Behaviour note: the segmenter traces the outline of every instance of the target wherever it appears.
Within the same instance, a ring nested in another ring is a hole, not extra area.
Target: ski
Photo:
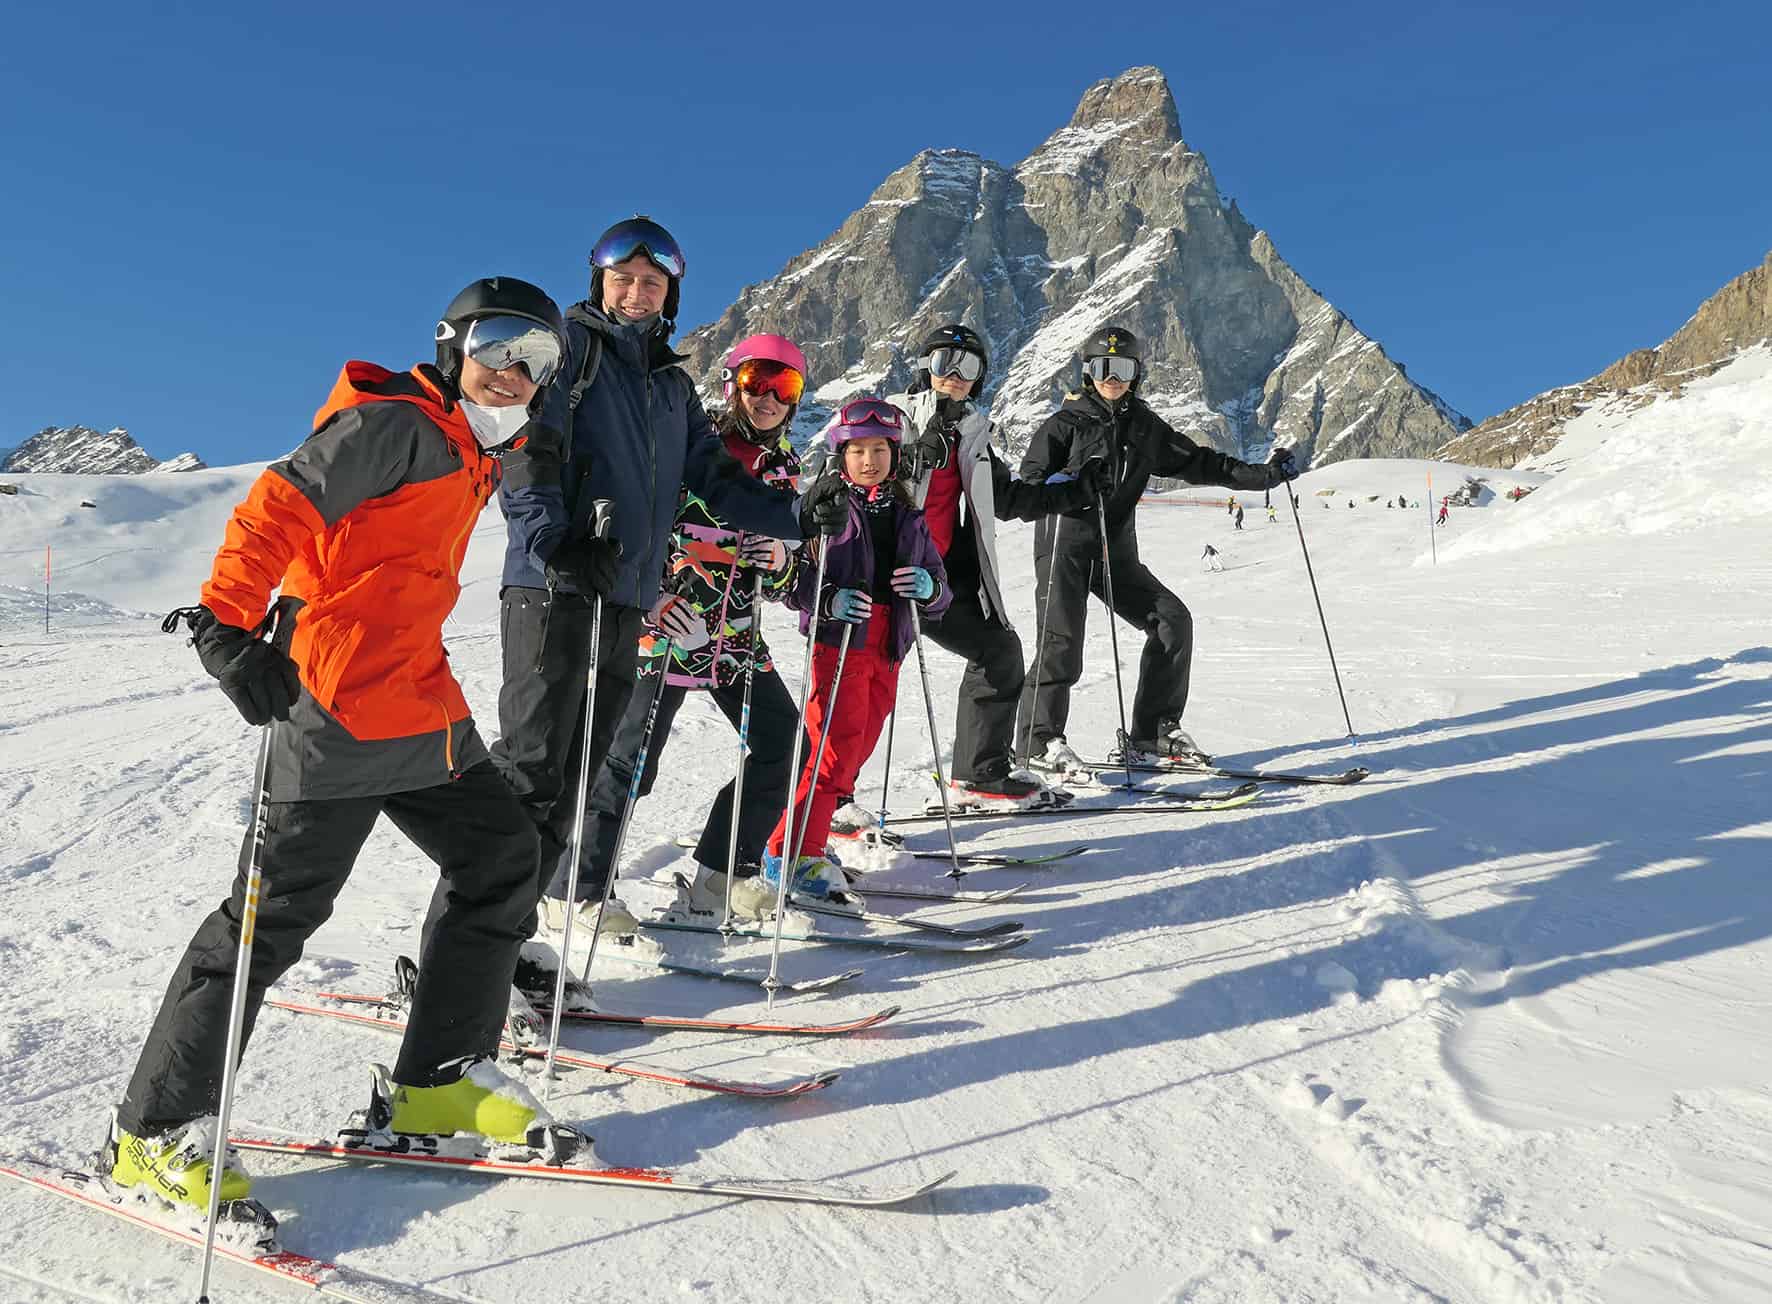
[[[949,903],[994,904],[1018,895],[1029,888],[1031,884],[1023,883],[992,891],[956,890],[883,884],[875,886],[865,881],[854,887],[855,894],[862,898],[875,897],[943,902]]]
[[[686,1019],[662,1013],[616,1013],[609,1010],[567,1010],[559,1018],[572,1024],[612,1024],[618,1028],[650,1028],[697,1033],[771,1033],[782,1036],[835,1036],[875,1028],[895,1015],[902,1006],[891,1005],[865,1017],[835,1024],[770,1024],[766,1022],[744,1022],[725,1019]],[[366,996],[360,992],[314,992],[325,1001],[337,1001],[342,1005],[388,1005],[388,996]],[[548,1002],[531,1000],[537,1014],[546,1015],[551,1007]]]
[[[97,1173],[47,1163],[30,1157],[0,1156],[0,1174],[99,1212],[106,1213],[177,1242],[200,1248],[205,1242],[203,1210],[190,1209],[188,1218],[179,1217],[182,1211],[145,1192],[117,1186]],[[443,1298],[413,1285],[379,1277],[279,1247],[273,1236],[269,1244],[232,1245],[218,1233],[214,1253],[228,1261],[266,1273],[321,1296],[351,1304],[435,1304]],[[253,1200],[234,1203],[261,1208]]]
[[[453,1147],[444,1143],[463,1139],[400,1138],[361,1129],[345,1129],[336,1140],[305,1140],[244,1132],[230,1135],[230,1144],[241,1150],[297,1156],[306,1159],[363,1162],[441,1171],[452,1170],[490,1177],[524,1177],[544,1180],[621,1186],[715,1196],[730,1196],[851,1206],[884,1207],[904,1203],[941,1186],[957,1175],[952,1171],[924,1183],[890,1187],[864,1188],[836,1182],[700,1177],[665,1169],[634,1167],[590,1167],[504,1160],[477,1151],[471,1146]]]
[[[1130,768],[1135,772],[1158,773],[1222,778],[1258,782],[1343,786],[1357,784],[1370,776],[1367,767],[1357,766],[1339,774],[1329,775],[1310,775],[1286,772],[1255,770],[1237,770],[1214,765],[1200,766],[1182,762],[1158,762],[1132,762]],[[1088,765],[1098,771],[1120,771],[1127,767],[1119,762],[1092,762]]]
[[[1185,800],[1132,802],[1114,806],[1071,804],[1059,807],[989,811],[953,812],[953,820],[973,819],[1037,817],[1081,817],[1126,814],[1160,814],[1205,813],[1233,809],[1251,803],[1260,792],[1258,783],[1250,782],[1222,792],[1201,794]],[[923,823],[944,818],[939,814],[933,815],[895,816],[888,819],[892,824]]]
[[[847,934],[783,926],[782,940],[854,946],[895,951],[912,951],[930,954],[974,955],[997,953],[1015,949],[1030,940],[1027,934],[985,938],[946,938],[914,935],[897,937]],[[718,925],[666,918],[641,921],[641,929],[689,932],[723,935]],[[733,930],[733,935],[750,939],[768,941],[774,937],[773,923],[761,921]]]
[[[942,936],[961,938],[977,938],[1005,936],[1020,932],[1023,926],[1019,921],[1000,921],[993,924],[970,927],[944,924],[908,915],[896,915],[868,910],[864,903],[858,910],[844,905],[812,901],[796,896],[790,896],[790,905],[808,913],[855,920],[859,922],[884,924]]]
[[[961,865],[988,867],[1041,866],[1054,863],[1083,854],[1090,850],[1090,844],[1077,844],[1062,850],[1041,855],[1029,856],[989,853],[958,853],[958,859]],[[919,850],[909,853],[916,859],[951,863],[951,857],[947,852]]]
[[[607,960],[635,967],[666,973],[761,987],[767,975],[766,971],[701,965],[673,959],[650,960],[621,954],[616,948],[606,947],[598,952],[598,961]],[[826,991],[862,976],[865,971],[860,968],[852,968],[835,974],[817,978],[782,982],[782,990],[797,993],[809,993]]]
[[[559,1048],[554,1061],[563,1066],[611,1073],[678,1087],[755,1098],[780,1098],[797,1096],[829,1086],[840,1075],[834,1070],[774,1084],[715,1078],[698,1074],[669,1072],[629,1062],[597,1060]],[[267,996],[265,1004],[291,1013],[330,1018],[402,1034],[407,1026],[403,1017],[382,998],[357,998],[376,1012],[362,1012],[337,1005],[317,1005]],[[501,1037],[500,1047],[512,1056],[545,1060],[547,1052],[543,1045],[513,1043],[508,1037]]]

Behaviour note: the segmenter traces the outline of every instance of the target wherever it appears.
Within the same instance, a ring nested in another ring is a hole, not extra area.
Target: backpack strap
[[[579,405],[585,392],[594,381],[600,368],[604,344],[601,334],[595,331],[588,331],[589,345],[575,382],[570,391],[568,403],[568,421]]]

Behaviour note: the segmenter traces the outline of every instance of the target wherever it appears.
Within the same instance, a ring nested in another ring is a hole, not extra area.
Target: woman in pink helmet
[[[592,827],[613,830],[621,819],[655,695],[659,703],[640,791],[650,792],[674,717],[690,691],[705,691],[737,730],[741,723],[746,673],[752,674],[752,698],[732,900],[734,911],[754,918],[773,910],[776,894],[755,879],[765,839],[785,802],[798,707],[776,672],[755,621],[754,599],[782,600],[794,579],[794,553],[779,540],[742,532],[717,518],[704,500],[685,489],[671,535],[660,597],[650,611],[640,642],[639,687],[632,695],[591,795]],[[722,374],[726,407],[714,420],[726,448],[746,474],[793,495],[800,465],[789,441],[790,426],[806,384],[807,368],[801,349],[783,336],[762,333],[742,340],[727,353]],[[696,848],[697,870],[687,902],[690,911],[723,914],[735,782],[727,782],[713,802]],[[611,897],[602,917],[605,932],[632,932],[632,912]],[[590,860],[609,855],[614,838],[595,836],[586,845]],[[608,876],[609,866],[592,863],[586,872]]]

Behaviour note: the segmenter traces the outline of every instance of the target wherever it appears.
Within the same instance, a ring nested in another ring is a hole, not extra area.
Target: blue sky
[[[1772,4],[1666,4],[1058,5],[743,6],[400,5],[26,5],[9,11],[0,62],[1,351],[23,383],[0,426],[2,448],[49,424],[125,425],[159,458],[190,448],[214,465],[269,458],[298,442],[345,357],[403,366],[428,355],[431,326],[448,295],[478,274],[515,274],[540,282],[565,303],[583,296],[588,245],[608,222],[643,209],[671,226],[686,246],[685,330],[830,233],[888,173],[926,146],[961,146],[1012,164],[1064,122],[1091,81],[1148,62],[1167,72],[1188,140],[1290,263],[1425,383],[1475,419],[1665,338],[1708,295],[1772,248],[1772,96],[1766,82]]]

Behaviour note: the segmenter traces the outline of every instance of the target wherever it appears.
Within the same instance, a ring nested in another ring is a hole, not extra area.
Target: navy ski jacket
[[[581,301],[567,312],[567,355],[520,447],[505,455],[499,498],[508,525],[503,585],[546,588],[545,564],[562,541],[588,536],[595,498],[613,500],[611,536],[623,545],[611,603],[648,609],[659,593],[681,489],[686,486],[735,528],[792,542],[799,541],[798,500],[751,477],[724,448],[682,364],[686,359],[668,346],[668,326],[661,323],[643,337]],[[602,356],[566,432],[569,398],[591,346],[593,333],[602,340]]]

